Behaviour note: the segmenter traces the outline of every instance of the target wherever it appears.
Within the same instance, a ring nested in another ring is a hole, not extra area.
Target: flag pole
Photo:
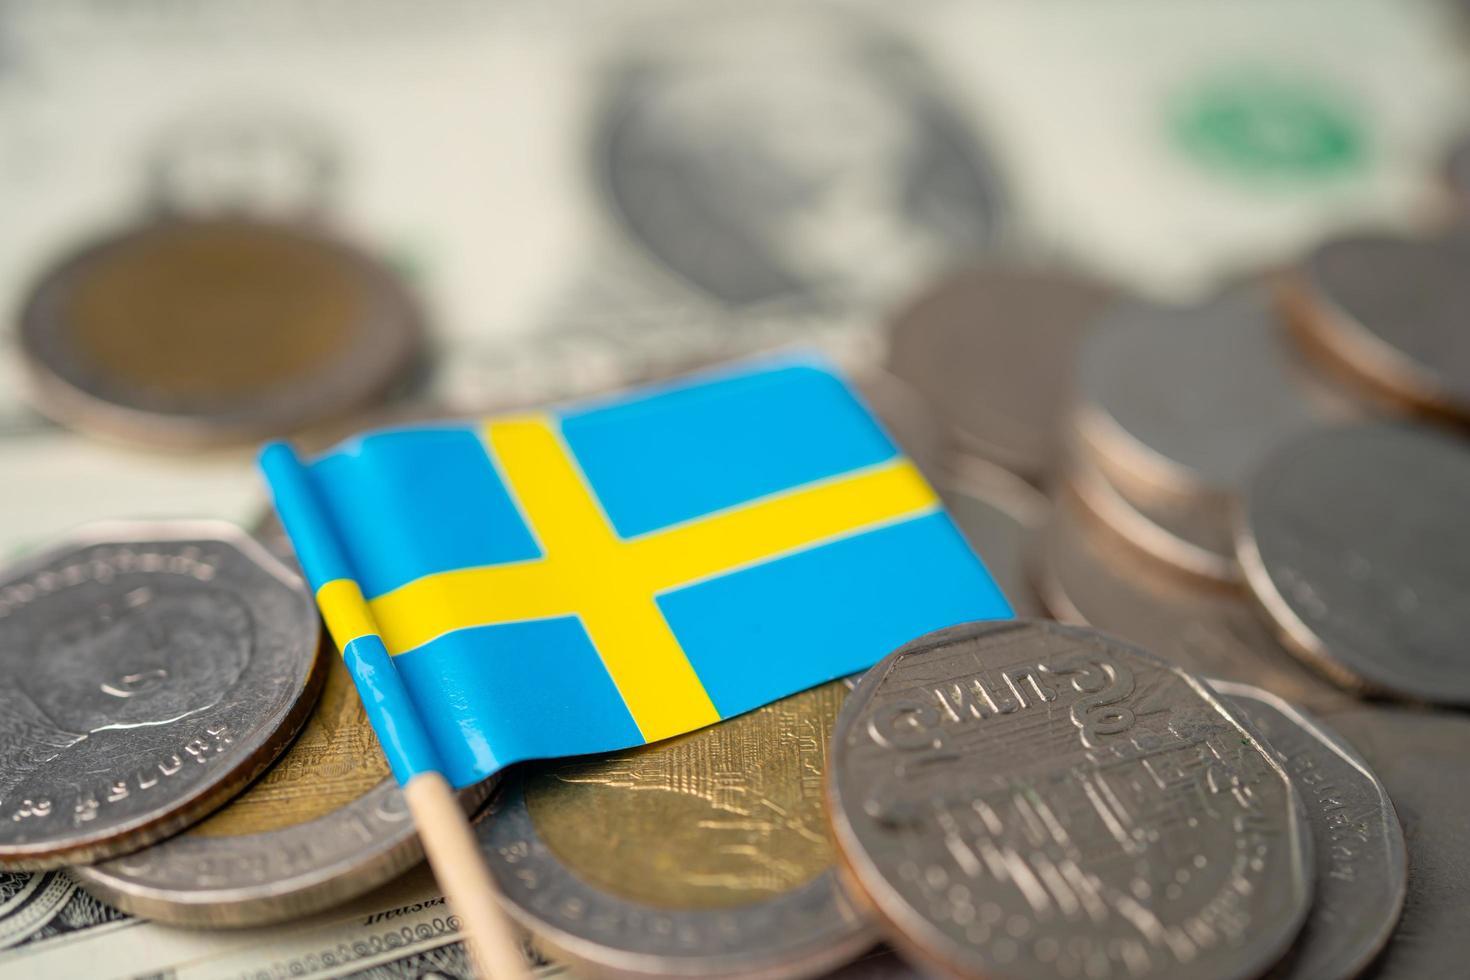
[[[499,902],[500,891],[488,869],[473,832],[450,784],[437,771],[415,775],[402,787],[433,872],[451,908],[457,913],[476,971],[495,980],[523,980],[529,976],[517,940]]]
[[[385,756],[403,790],[428,861],[452,911],[458,915],[470,958],[478,973],[494,980],[528,980],[529,975],[514,931],[502,907],[500,890],[491,874],[455,792],[443,774],[437,752],[389,654],[334,532],[322,513],[305,467],[288,444],[277,442],[264,447],[259,459],[280,517],[333,638],[339,648]]]

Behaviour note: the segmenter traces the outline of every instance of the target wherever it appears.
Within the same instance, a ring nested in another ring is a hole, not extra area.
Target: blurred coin
[[[864,677],[839,716],[827,786],[835,840],[844,869],[873,905],[902,949],[937,969],[967,978],[1257,976],[1282,956],[1304,919],[1311,899],[1311,839],[1299,798],[1267,750],[1202,682],[1130,646],[1090,630],[1043,622],[993,622],[962,625],[930,634],[889,655]]]
[[[1470,809],[1470,721],[1455,715],[1382,708],[1332,715],[1327,721],[1360,752],[1387,788],[1403,828],[1408,854],[1408,882],[1401,920],[1380,957],[1364,976],[1370,980],[1414,980],[1465,975],[1470,917],[1470,824],[1464,816]]]
[[[1356,751],[1325,725],[1305,716],[1283,700],[1254,686],[1211,680],[1211,685],[1266,742],[1293,782],[1305,805],[1314,843],[1315,885],[1312,909],[1282,969],[1272,972],[1273,980],[1344,980],[1357,976],[1387,942],[1402,910],[1406,885],[1406,859],[1403,833],[1386,789]]]
[[[826,831],[821,782],[833,723],[847,687],[835,681],[691,734],[626,752],[523,769],[513,774],[478,829],[481,845],[505,894],[508,911],[555,957],[590,972],[625,976],[794,977],[815,975],[849,960],[875,942],[870,927],[838,888]]]
[[[1026,560],[1031,548],[1030,541],[1045,522],[1050,505],[1042,494],[1020,478],[994,465],[974,458],[967,457],[956,461],[952,475],[942,479],[939,487],[941,498],[956,524],[1002,590],[1018,618],[1038,618],[1046,615],[1026,572]]]
[[[1464,442],[1423,429],[1382,424],[1322,429],[1284,444],[1260,467],[1247,492],[1238,542],[1240,561],[1252,591],[1288,647],[1340,683],[1429,702],[1470,706],[1470,520],[1470,449]]]
[[[1277,321],[1269,293],[1261,286],[1238,287],[1196,306],[1178,307],[1138,303],[1117,307],[1103,317],[1083,347],[1078,364],[1079,403],[1073,421],[1078,450],[1131,499],[1147,505],[1188,506],[1204,523],[1189,540],[1206,548],[1228,537],[1235,496],[1262,455],[1282,439],[1322,421],[1347,413],[1346,404],[1311,382]]]
[[[265,769],[297,732],[322,686],[318,615],[304,583],[254,541],[232,525],[212,521],[93,525],[69,543],[17,564],[0,579],[0,866],[33,869],[88,862],[138,849],[185,827],[224,802]]]
[[[52,268],[31,292],[21,317],[20,340],[39,407],[70,425],[114,438],[157,446],[198,447],[247,442],[297,429],[359,408],[382,395],[411,364],[420,338],[415,310],[393,274],[366,254],[294,226],[223,219],[161,222],[126,231],[90,245]]]
[[[1470,233],[1459,231],[1433,240],[1402,239],[1383,235],[1367,235],[1331,240],[1314,251],[1296,274],[1286,281],[1283,296],[1292,324],[1310,352],[1376,390],[1414,407],[1470,420],[1470,331],[1464,326],[1470,315],[1470,280],[1463,271],[1470,265]]]
[[[907,384],[880,367],[866,371],[854,379],[854,386],[902,452],[910,458],[931,484],[939,482],[948,462],[951,450],[949,433],[924,400]]]
[[[932,401],[943,418],[955,428],[964,448],[1037,482],[1055,466],[1062,418],[1071,399],[1075,356],[1091,323],[1115,298],[1112,288],[1071,273],[1022,266],[987,265],[957,273],[924,292],[890,322],[888,367]]]
[[[1287,653],[1245,598],[1231,591],[1207,587],[1167,573],[1122,543],[1105,528],[1090,520],[1074,498],[1064,493],[1055,504],[1047,527],[1041,532],[1031,572],[1045,604],[1058,619],[1094,627],[1140,645],[1163,658],[1196,673],[1256,685],[1299,705],[1319,709],[1339,707],[1351,700]]]
[[[1074,453],[1068,464],[1068,485],[1096,519],[1109,526],[1123,542],[1178,572],[1183,572],[1216,585],[1237,586],[1243,583],[1229,526],[1220,520],[1220,509],[1215,501],[1198,498],[1174,499],[1155,497],[1148,499],[1131,498],[1082,452]]]

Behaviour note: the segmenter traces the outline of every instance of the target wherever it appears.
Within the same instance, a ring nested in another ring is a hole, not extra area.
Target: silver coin
[[[1470,494],[1470,447],[1460,440],[1407,426],[1367,425],[1318,430],[1285,444],[1263,464],[1247,491],[1238,542],[1241,563],[1252,591],[1287,646],[1340,683],[1434,703],[1470,705],[1470,601],[1470,524],[1465,517]]]
[[[1245,285],[1190,308],[1131,303],[1104,316],[1085,343],[1078,364],[1078,406],[1072,420],[1078,448],[1133,500],[1191,503],[1216,526],[1211,541],[1228,535],[1236,494],[1262,456],[1285,437],[1348,412],[1347,404],[1318,383],[1316,387],[1277,321],[1271,297],[1263,287]]]
[[[1050,506],[1046,498],[1022,479],[996,466],[974,458],[956,460],[950,475],[942,479],[939,487],[941,498],[954,521],[1000,587],[1018,618],[1038,618],[1047,615],[1027,575],[1026,563],[1033,537],[1045,523]]]
[[[1201,498],[1135,497],[1113,482],[1085,453],[1074,453],[1068,463],[1067,484],[1077,497],[1097,519],[1110,527],[1120,539],[1167,567],[1217,585],[1238,586],[1244,582],[1235,554],[1232,530],[1220,520],[1221,511],[1216,501]]]
[[[1470,284],[1463,272],[1470,263],[1470,233],[1460,231],[1429,240],[1402,239],[1384,235],[1348,237],[1330,241],[1315,250],[1286,285],[1284,294],[1291,321],[1309,351],[1361,382],[1413,407],[1470,421],[1470,332],[1463,327],[1470,314]]]
[[[947,972],[965,977],[1243,977],[1258,975],[1281,957],[1300,928],[1311,900],[1311,840],[1301,803],[1277,762],[1203,682],[1135,648],[1099,633],[1053,623],[1006,621],[960,625],[915,640],[882,660],[861,682],[840,714],[828,780],[829,812],[843,866],[906,953]]]
[[[1272,973],[1273,980],[1347,980],[1358,975],[1386,943],[1402,911],[1406,886],[1406,859],[1403,833],[1386,789],[1356,751],[1328,727],[1304,715],[1278,697],[1253,686],[1213,680],[1211,684],[1270,747],[1302,797],[1313,836],[1316,867],[1313,907],[1283,967]]]
[[[133,851],[181,829],[224,802],[268,766],[300,728],[322,684],[317,611],[304,583],[242,531],[220,522],[180,522],[94,525],[69,542],[13,566],[0,584],[0,866],[37,869],[86,862]]]
[[[1091,324],[1116,298],[1112,288],[1073,273],[1018,265],[991,264],[959,272],[927,290],[890,321],[888,363],[891,369],[932,401],[941,415],[954,427],[967,451],[994,461],[1034,481],[1047,476],[1057,464],[1061,426],[1072,397],[1073,369],[1078,350]]]
[[[1387,788],[1406,836],[1408,860],[1408,882],[1401,920],[1384,951],[1364,976],[1370,980],[1414,980],[1465,975],[1470,941],[1470,823],[1464,816],[1470,809],[1470,720],[1456,715],[1383,708],[1348,712],[1328,717],[1328,722],[1358,750]]]
[[[1004,208],[997,172],[975,139],[973,122],[964,118],[901,38],[874,25],[828,11],[782,9],[778,17],[738,12],[646,33],[607,75],[592,149],[598,181],[617,226],[662,270],[697,294],[736,310],[834,305],[885,297],[954,255],[974,253],[996,239]]]
[[[296,430],[359,409],[383,396],[412,366],[421,339],[417,312],[395,274],[366,254],[294,225],[223,219],[161,220],[95,241],[53,266],[32,290],[20,317],[20,346],[37,406],[60,421],[99,435],[147,445],[194,447],[250,442]]]
[[[200,927],[242,926],[284,921],[346,901],[392,878],[424,856],[406,801],[383,760],[377,741],[334,645],[324,632],[322,639],[328,661],[325,687],[301,733],[260,779],[198,826],[137,852],[73,871],[89,892],[125,911],[173,924]],[[272,508],[252,531],[272,553],[295,570],[296,564],[289,540]],[[487,780],[460,792],[467,814],[484,803],[493,784]]]
[[[1074,497],[1063,493],[1054,506],[1049,523],[1039,536],[1035,557],[1029,567],[1046,606],[1059,620],[1092,626],[1135,643],[1195,673],[1255,685],[1294,703],[1319,710],[1341,707],[1352,700],[1284,650],[1246,598],[1233,591],[1209,587],[1169,573],[1122,542],[1109,529],[1091,520]]]
[[[839,886],[826,833],[821,782],[831,727],[847,687],[836,681],[686,736],[626,752],[513,772],[477,827],[480,843],[503,893],[505,908],[548,955],[590,974],[630,977],[735,977],[790,978],[815,976],[853,959],[877,941],[869,921]]]

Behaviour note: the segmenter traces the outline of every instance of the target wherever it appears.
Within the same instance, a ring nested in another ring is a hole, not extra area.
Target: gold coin
[[[187,833],[207,837],[239,836],[278,830],[312,821],[340,808],[367,793],[389,776],[389,770],[357,693],[340,656],[333,655],[318,708],[288,752],[242,794]]]
[[[833,853],[828,839],[822,788],[831,732],[848,687],[834,681],[694,733],[649,746],[586,760],[550,764],[526,778],[525,797],[533,826],[555,856],[579,877],[622,898],[668,908],[730,908],[775,897],[807,883],[832,866]]]

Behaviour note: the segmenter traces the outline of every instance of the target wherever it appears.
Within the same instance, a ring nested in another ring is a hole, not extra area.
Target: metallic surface
[[[1382,235],[1347,237],[1327,242],[1310,255],[1299,270],[1285,281],[1282,296],[1291,321],[1305,347],[1324,361],[1370,387],[1419,409],[1470,419],[1470,333],[1463,327],[1470,310],[1470,282],[1463,273],[1470,260],[1470,233],[1459,231],[1434,239],[1414,240]]]
[[[220,219],[159,222],[96,241],[53,267],[32,290],[21,317],[20,342],[39,406],[62,421],[103,435],[147,444],[186,447],[248,441],[289,431],[359,408],[383,394],[409,367],[418,344],[417,314],[393,274],[361,252],[293,226]]]
[[[329,645],[326,685],[315,711],[290,749],[243,793],[190,830],[135,853],[72,871],[87,890],[119,909],[165,922],[196,927],[244,926],[283,921],[344,902],[392,878],[421,859],[422,850],[402,793],[391,777],[341,659]],[[470,813],[489,795],[490,782],[463,790],[461,797]]]
[[[888,367],[932,401],[940,415],[955,428],[965,449],[1036,481],[1053,471],[1059,452],[1058,436],[1072,395],[1073,363],[1091,322],[1115,299],[1112,288],[1075,275],[1020,266],[993,265],[974,268],[955,274],[927,291],[893,319],[890,328]]]
[[[1046,605],[1057,618],[1077,624],[1086,624],[1126,639],[1195,673],[1256,685],[1299,705],[1321,710],[1352,703],[1350,698],[1285,651],[1247,599],[1235,592],[1205,586],[1171,574],[1120,541],[1110,530],[1091,519],[1074,497],[1063,494],[1054,507],[1049,524],[1041,534],[1030,570]]]
[[[839,715],[828,782],[829,808],[840,860],[905,950],[939,969],[966,977],[1241,977],[1258,975],[1282,957],[1306,915],[1311,897],[1311,840],[1301,802],[1269,752],[1203,683],[1131,646],[1090,631],[1040,621],[964,624],[920,638],[892,654],[866,675]]]
[[[956,524],[1002,590],[1017,617],[1038,618],[1046,615],[1026,572],[1026,563],[1033,537],[1045,523],[1050,506],[1045,496],[1021,479],[993,464],[971,457],[964,457],[957,460],[939,486],[941,498]]]
[[[1229,524],[1222,522],[1219,501],[1199,498],[1172,499],[1159,496],[1130,497],[1123,487],[1118,486],[1085,453],[1078,452],[1069,460],[1067,484],[1095,518],[1110,527],[1118,538],[1176,572],[1181,572],[1216,586],[1239,587],[1244,583],[1235,555],[1233,538]]]
[[[261,773],[290,741],[308,715],[322,684],[318,614],[301,581],[241,530],[220,522],[96,524],[68,543],[15,565],[0,583],[0,863],[7,867],[40,868],[87,862],[139,849],[200,819]]]
[[[628,976],[781,977],[810,976],[850,959],[874,942],[871,929],[837,886],[825,824],[821,787],[832,726],[846,687],[836,681],[694,733],[632,751],[545,765],[512,774],[477,830],[512,916],[555,956],[593,972]]]
[[[1078,449],[1132,500],[1148,505],[1189,506],[1214,529],[1189,536],[1195,543],[1220,541],[1229,537],[1231,511],[1238,491],[1260,458],[1285,437],[1350,411],[1341,399],[1313,382],[1277,321],[1271,297],[1262,286],[1238,287],[1197,306],[1175,307],[1138,303],[1115,308],[1099,322],[1081,351],[1078,366],[1078,401],[1072,424]]]
[[[1470,807],[1470,720],[1458,715],[1385,708],[1359,708],[1326,719],[1365,759],[1387,788],[1403,828],[1408,854],[1408,885],[1400,921],[1382,954],[1363,976],[1372,980],[1410,980],[1465,976],[1470,940],[1470,822],[1464,817]]]
[[[1326,726],[1306,716],[1280,698],[1250,685],[1210,680],[1217,693],[1227,698],[1240,716],[1267,744],[1291,779],[1304,803],[1313,837],[1316,874],[1312,909],[1282,968],[1272,972],[1273,980],[1346,980],[1359,974],[1389,939],[1403,906],[1406,883],[1405,838],[1386,789],[1355,750]]]
[[[1470,494],[1470,446],[1457,439],[1409,426],[1367,425],[1319,430],[1284,445],[1260,468],[1247,493],[1238,542],[1240,560],[1251,589],[1287,646],[1340,683],[1435,703],[1470,705],[1470,601],[1470,521],[1465,520]]]

